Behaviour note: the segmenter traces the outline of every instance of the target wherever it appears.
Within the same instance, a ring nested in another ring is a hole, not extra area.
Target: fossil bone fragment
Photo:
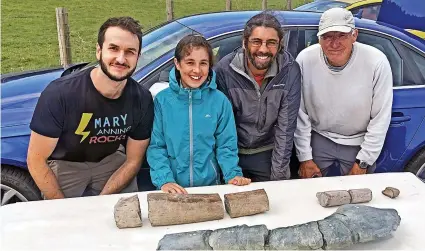
[[[331,191],[319,192],[315,195],[318,199],[321,206],[326,207],[340,206],[340,205],[361,203],[368,202],[372,200],[372,191],[367,188],[362,189],[352,189],[347,191],[345,190],[335,190]]]
[[[255,190],[244,192],[225,194],[224,199],[225,209],[232,219],[233,218],[252,215],[261,213],[265,212],[269,210],[269,202],[267,194],[264,189]]]
[[[114,216],[116,224],[118,228],[127,228],[142,227],[142,218],[139,199],[137,195],[129,197],[125,198],[120,198],[114,207]]]
[[[386,196],[390,198],[394,198],[398,197],[400,193],[399,189],[392,187],[386,187],[385,190],[382,191],[382,193]]]
[[[220,194],[179,194],[157,193],[149,193],[147,197],[148,205],[148,217],[152,226],[160,226],[182,224],[199,222],[223,219],[224,217],[224,212],[223,203],[219,195]]]

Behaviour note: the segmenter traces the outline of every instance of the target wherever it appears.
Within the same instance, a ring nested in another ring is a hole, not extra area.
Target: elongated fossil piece
[[[165,235],[160,241],[158,246],[158,250],[170,249],[177,250],[220,250],[224,249],[229,250],[291,250],[310,249],[314,250],[321,249],[344,249],[358,243],[363,243],[376,240],[384,239],[390,236],[399,226],[401,219],[398,213],[395,209],[382,209],[361,205],[348,204],[340,207],[331,215],[321,220],[293,226],[278,228],[268,231],[265,225],[251,226],[243,225],[213,230],[205,230],[190,232]]]
[[[372,191],[366,187],[362,189],[351,189],[347,191],[345,190],[336,190],[321,192],[319,192],[315,195],[318,199],[321,206],[326,207],[330,207],[343,205],[348,204],[364,203],[372,200]]]
[[[223,203],[219,195],[220,194],[180,194],[158,193],[149,193],[147,197],[148,205],[148,217],[152,226],[160,226],[182,224],[224,219],[224,212]]]

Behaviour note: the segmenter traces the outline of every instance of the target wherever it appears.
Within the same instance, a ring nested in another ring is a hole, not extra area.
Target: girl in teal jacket
[[[170,193],[186,193],[185,187],[216,185],[220,184],[220,173],[218,168],[221,168],[226,183],[237,185],[248,185],[252,180],[242,177],[242,170],[238,165],[238,156],[237,137],[234,118],[231,104],[224,94],[216,89],[215,74],[212,69],[213,55],[211,47],[205,39],[198,35],[188,35],[181,40],[176,47],[174,60],[175,66],[171,71],[169,77],[169,87],[156,95],[154,102],[155,112],[153,129],[150,144],[147,151],[147,159],[150,166],[150,171],[152,182],[157,188]]]

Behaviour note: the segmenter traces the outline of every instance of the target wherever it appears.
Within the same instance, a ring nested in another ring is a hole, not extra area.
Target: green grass
[[[13,72],[57,66],[60,66],[55,13],[55,7],[63,7],[67,8],[70,28],[72,55],[72,62],[95,61],[95,46],[98,28],[108,18],[114,16],[131,16],[140,21],[145,30],[166,21],[165,0],[70,0],[66,1],[50,0],[2,0],[1,41],[1,73]],[[174,0],[175,18],[193,14],[225,10],[225,0]],[[239,10],[261,10],[261,0],[232,0],[232,9]],[[286,9],[286,0],[268,0],[268,9]],[[312,0],[292,0],[293,8]]]

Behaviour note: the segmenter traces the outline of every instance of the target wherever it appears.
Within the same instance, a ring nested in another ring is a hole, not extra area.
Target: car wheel
[[[35,183],[31,177],[29,173],[16,167],[6,166],[1,166],[1,201],[1,206],[18,202],[32,201],[41,199],[41,194]]]
[[[406,165],[405,170],[406,171],[411,172],[414,174],[423,181],[425,182],[425,149],[423,149],[413,157],[411,161]]]

